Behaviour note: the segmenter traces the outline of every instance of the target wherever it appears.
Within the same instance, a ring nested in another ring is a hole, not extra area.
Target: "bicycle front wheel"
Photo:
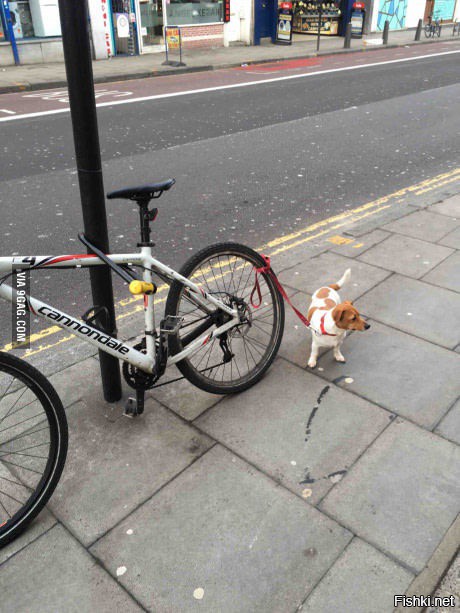
[[[192,354],[177,363],[178,368],[191,383],[208,392],[222,394],[241,392],[260,380],[273,361],[279,349],[284,329],[284,304],[283,299],[270,275],[264,274],[259,275],[261,302],[257,309],[252,305],[250,298],[255,283],[255,268],[264,266],[264,261],[258,253],[247,247],[236,243],[222,243],[205,248],[192,257],[181,269],[180,274],[190,279],[205,291],[233,308],[239,307],[241,323],[219,337],[211,339]],[[165,314],[183,318],[179,333],[169,338],[169,349],[171,356],[181,352],[191,340],[202,334],[207,321],[209,333],[224,322],[215,324],[216,318],[215,308],[208,303],[214,313],[210,313],[197,306],[182,284],[176,281],[171,286],[165,309]]]
[[[0,548],[18,536],[42,509],[55,489],[63,469],[67,452],[68,436],[67,421],[62,404],[54,389],[45,377],[32,366],[14,356],[0,352]]]

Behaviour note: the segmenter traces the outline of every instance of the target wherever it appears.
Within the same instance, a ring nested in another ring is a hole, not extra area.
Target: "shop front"
[[[321,36],[335,36],[339,34],[339,28],[341,16],[340,2],[311,2],[304,0],[299,0],[295,2],[293,7],[294,11],[293,32],[301,34],[308,34],[317,35],[319,28]]]
[[[17,43],[19,56],[28,63],[39,63],[45,61],[58,61],[63,59],[63,53],[60,38],[61,33],[59,15],[58,0],[16,0],[8,3],[14,37]],[[11,48],[3,3],[0,3],[0,65],[7,65],[12,63],[12,55]]]

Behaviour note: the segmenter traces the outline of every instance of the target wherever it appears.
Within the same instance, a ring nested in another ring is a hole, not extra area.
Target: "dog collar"
[[[326,331],[324,325],[324,321],[327,313],[325,313],[322,317],[320,321],[320,328],[322,335],[332,336],[336,336],[336,334],[331,334],[327,332]]]

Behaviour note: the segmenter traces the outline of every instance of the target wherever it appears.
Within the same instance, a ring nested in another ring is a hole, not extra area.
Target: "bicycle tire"
[[[436,29],[436,33],[438,37],[438,39],[441,35],[442,26],[440,25],[438,25]]]
[[[431,25],[427,24],[426,23],[424,30],[426,38],[431,37],[432,31]]]
[[[200,251],[187,261],[180,270],[180,274],[188,278],[192,277],[205,265],[213,266],[209,261],[216,260],[221,264],[221,259],[227,258],[229,270],[231,265],[231,258],[238,258],[247,263],[238,268],[237,263],[233,263],[232,278],[223,279],[227,273],[222,276],[222,286],[230,288],[231,283],[236,294],[240,293],[245,300],[247,317],[252,322],[245,326],[238,327],[238,332],[234,327],[229,333],[229,347],[232,352],[239,351],[229,363],[230,373],[230,380],[224,380],[224,374],[221,381],[211,378],[209,373],[204,374],[191,360],[194,356],[185,358],[176,364],[181,373],[193,384],[201,389],[210,393],[221,394],[237,393],[249,388],[261,379],[276,357],[283,336],[285,315],[283,299],[270,275],[262,273],[259,278],[264,285],[263,289],[266,300],[270,296],[273,307],[273,317],[265,301],[260,313],[249,304],[249,295],[252,289],[255,267],[265,266],[261,255],[246,246],[237,243],[227,242],[209,246]],[[184,286],[175,280],[171,286],[166,303],[165,315],[181,316],[181,300],[187,301],[183,294]],[[169,355],[175,355],[183,350],[180,333],[169,337]],[[251,354],[263,349],[260,338],[265,333],[269,338],[268,343],[259,363]],[[244,377],[239,368],[246,357],[248,372]],[[233,274],[242,269],[237,289]],[[247,277],[245,287],[240,290],[243,274]],[[254,367],[249,371],[249,361],[254,361]],[[206,281],[205,290],[210,291],[208,285],[212,281]],[[231,365],[234,360],[235,376],[232,380],[233,367]],[[222,356],[222,352],[218,348],[214,354]],[[204,349],[213,354],[214,348]],[[216,343],[214,338],[209,344]],[[262,326],[263,334],[259,330]],[[227,365],[223,365],[224,372]]]
[[[21,534],[47,503],[60,479],[65,462],[68,444],[68,431],[66,415],[60,399],[50,382],[35,368],[21,359],[0,351],[0,374],[2,385],[11,379],[6,391],[2,388],[0,399],[0,549]],[[42,473],[31,468],[35,457],[46,464]],[[36,485],[31,485],[32,472],[42,475]],[[45,438],[48,426],[50,440],[40,443],[34,443]],[[49,443],[48,455],[42,456],[44,446]],[[20,423],[27,424],[23,432],[20,428]],[[41,407],[44,414],[34,412]],[[25,450],[34,450],[26,455]]]

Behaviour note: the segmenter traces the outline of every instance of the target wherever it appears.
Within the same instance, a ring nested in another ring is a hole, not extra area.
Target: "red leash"
[[[251,305],[254,309],[258,309],[261,305],[262,301],[262,295],[258,278],[259,274],[268,274],[272,279],[283,297],[306,327],[310,327],[310,322],[292,303],[285,290],[279,281],[270,264],[270,257],[261,254],[265,264],[264,266],[255,269],[255,284],[250,296],[250,301]],[[258,300],[258,304],[255,303],[253,299],[255,293],[257,293]]]

